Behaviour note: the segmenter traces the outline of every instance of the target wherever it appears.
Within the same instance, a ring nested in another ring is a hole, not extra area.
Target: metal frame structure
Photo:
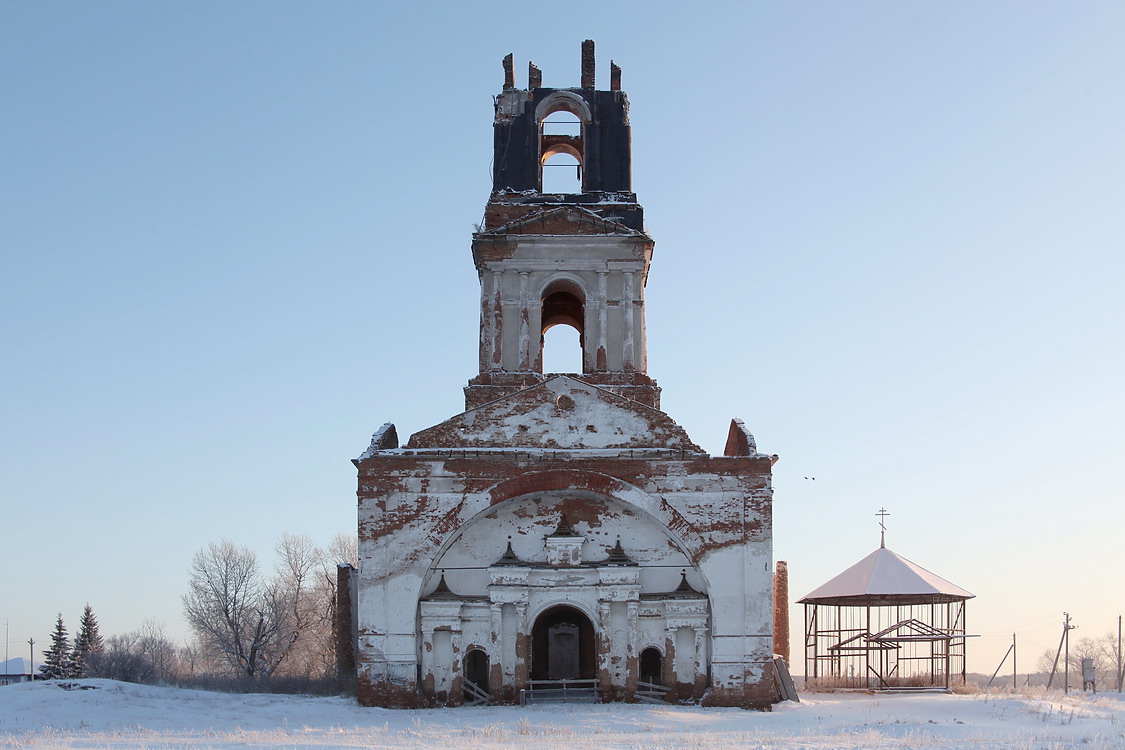
[[[805,666],[806,684],[824,687],[876,690],[931,689],[951,690],[955,684],[965,682],[966,597],[948,595],[884,594],[815,599],[807,597],[801,600],[805,607]]]

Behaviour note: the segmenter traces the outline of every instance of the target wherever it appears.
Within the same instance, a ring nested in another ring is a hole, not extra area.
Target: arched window
[[[559,109],[550,113],[540,121],[540,152],[541,192],[571,194],[582,193],[583,142],[582,121],[575,113],[565,109]]]
[[[580,373],[586,370],[583,356],[585,327],[585,293],[579,285],[568,279],[560,279],[548,285],[543,291],[541,305],[540,371],[547,373],[557,372]]]

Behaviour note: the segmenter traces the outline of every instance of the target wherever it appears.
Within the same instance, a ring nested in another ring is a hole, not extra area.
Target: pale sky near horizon
[[[60,610],[72,629],[88,601],[110,635],[156,618],[176,641],[187,637],[180,604],[193,552],[223,537],[258,550],[267,568],[281,533],[305,533],[321,543],[355,526],[355,458],[385,420],[404,437],[463,410],[462,386],[476,371],[478,285],[469,244],[490,189],[492,98],[502,87],[501,57],[513,51],[520,87],[531,59],[552,87],[578,86],[580,41],[597,41],[598,88],[607,88],[610,59],[621,65],[633,123],[633,183],[657,247],[647,292],[650,371],[663,388],[663,407],[706,449],[720,453],[731,417],[742,417],[775,464],[775,558],[788,560],[794,601],[878,546],[877,509],[889,509],[887,547],[976,594],[969,606],[969,670],[990,674],[1017,632],[1022,673],[1057,642],[1064,609],[1080,628],[1073,637],[1109,633],[1125,609],[1120,560],[1124,445],[1125,5],[1112,2],[586,3],[504,4],[0,2],[0,319],[4,352],[0,398],[0,494],[3,509],[0,608],[13,658],[46,639]],[[800,608],[793,607],[793,662],[800,673]]]

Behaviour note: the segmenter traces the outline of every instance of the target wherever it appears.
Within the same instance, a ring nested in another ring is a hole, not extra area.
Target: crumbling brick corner
[[[374,682],[362,675],[357,679],[356,688],[356,697],[360,705],[371,707],[414,709],[430,707],[432,703],[425,698],[420,692],[413,688],[396,685],[385,681]]]
[[[773,595],[774,613],[773,648],[774,654],[782,657],[787,665],[790,664],[790,637],[788,573],[786,561],[777,561],[775,570]]]
[[[731,707],[765,711],[771,711],[774,702],[772,668],[772,664],[763,664],[756,678],[748,674],[746,683],[735,687],[711,687],[703,697],[701,704],[708,707]]]
[[[355,695],[356,690],[356,655],[358,648],[358,633],[356,625],[356,601],[355,596],[357,580],[357,570],[349,564],[339,564],[337,570],[336,599],[333,606],[333,635],[336,659],[336,674],[338,689],[345,694]]]

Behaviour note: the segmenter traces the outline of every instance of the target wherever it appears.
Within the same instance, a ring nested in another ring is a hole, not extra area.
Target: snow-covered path
[[[739,748],[834,750],[838,748],[1002,748],[1040,750],[1075,747],[1097,750],[1125,748],[1125,703],[1117,694],[1095,697],[1050,695],[1050,699],[999,694],[955,695],[889,695],[815,694],[803,696],[802,704],[782,703],[771,713],[675,706],[618,705],[474,708],[403,711],[361,708],[348,699],[266,695],[237,695],[126,684],[103,680],[84,680],[89,689],[64,690],[49,682],[0,687],[0,748],[107,748],[152,749],[316,748],[322,750],[369,748],[438,748],[442,750],[509,748],[562,749]]]

